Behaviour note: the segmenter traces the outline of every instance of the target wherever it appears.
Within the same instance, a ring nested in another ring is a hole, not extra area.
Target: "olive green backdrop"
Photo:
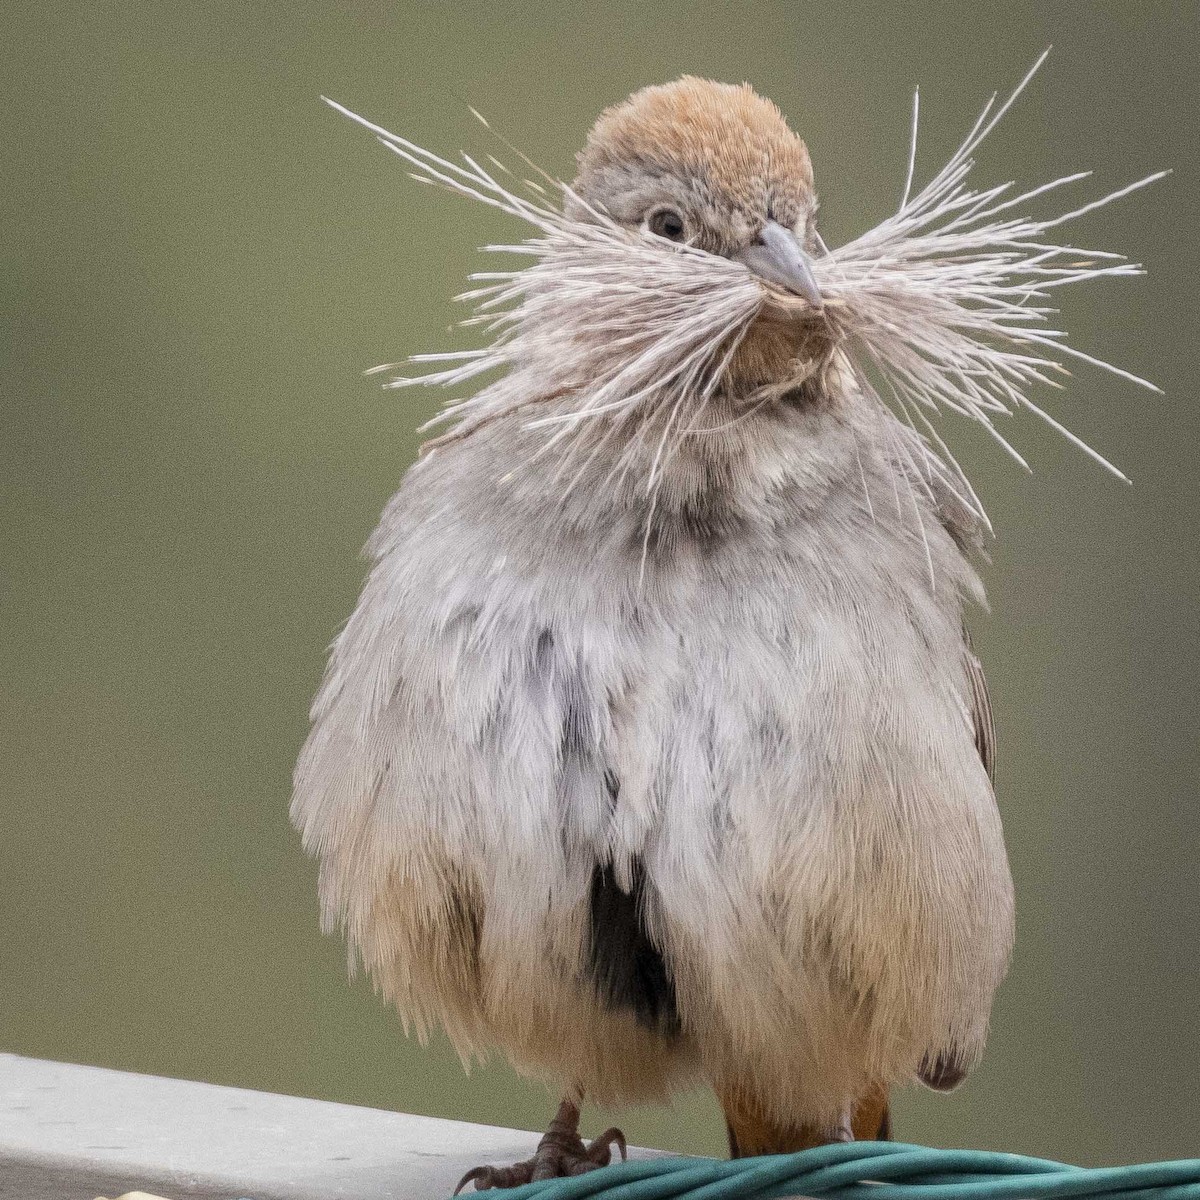
[[[900,1136],[1109,1163],[1200,1151],[1196,1014],[1200,1004],[1198,588],[1196,449],[1196,3],[530,4],[9,3],[0,18],[4,340],[0,461],[0,1047],[31,1054],[535,1128],[550,1114],[546,1094],[496,1063],[467,1077],[444,1042],[418,1048],[362,982],[347,983],[343,949],[317,932],[314,873],[286,822],[289,775],[328,642],[352,606],[364,566],[356,553],[415,450],[414,426],[434,410],[436,395],[381,392],[363,368],[444,344],[477,244],[521,231],[478,207],[411,183],[398,160],[317,101],[323,91],[436,149],[494,148],[466,110],[473,103],[553,172],[565,174],[596,111],[638,86],[690,72],[754,84],[781,104],[811,146],[829,242],[844,240],[894,208],[902,181],[911,88],[922,86],[924,171],[950,151],[991,88],[1011,85],[1046,43],[1057,48],[1031,92],[985,151],[982,178],[1039,181],[1085,164],[1099,167],[1099,188],[1174,165],[1169,181],[1083,223],[1077,237],[1121,248],[1151,266],[1150,279],[1109,283],[1066,298],[1076,341],[1162,383],[1163,399],[1083,369],[1053,407],[1134,477],[1127,489],[1026,418],[1011,431],[1037,468],[1031,480],[977,438],[957,436],[1000,532],[988,576],[994,613],[973,622],[993,685],[1001,743],[999,784],[1019,896],[1019,941],[983,1069],[953,1098],[912,1091],[899,1101]],[[714,1103],[701,1096],[620,1117],[634,1140],[715,1153],[724,1141]]]

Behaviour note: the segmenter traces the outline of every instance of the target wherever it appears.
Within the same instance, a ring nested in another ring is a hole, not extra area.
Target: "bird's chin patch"
[[[819,377],[830,364],[838,340],[822,311],[797,298],[796,303],[779,304],[769,303],[755,320],[730,360],[727,370],[728,390],[732,396],[752,397],[774,389],[785,391],[799,387],[810,379]]]

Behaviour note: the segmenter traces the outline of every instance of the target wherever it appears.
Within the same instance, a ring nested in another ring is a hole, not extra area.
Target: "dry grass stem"
[[[576,479],[616,429],[640,419],[639,437],[655,438],[647,487],[650,493],[682,437],[714,432],[702,419],[737,345],[767,306],[799,321],[816,319],[808,304],[761,284],[744,265],[618,225],[548,176],[520,182],[493,156],[488,169],[466,154],[453,163],[329,101],[407,162],[414,179],[443,187],[514,216],[535,229],[527,240],[485,249],[527,257],[524,268],[472,275],[476,286],[459,298],[471,304],[487,347],[463,352],[414,355],[408,362],[427,371],[391,379],[389,387],[431,384],[459,390],[487,373],[507,371],[511,379],[450,403],[432,423],[453,423],[432,447],[465,437],[502,415],[527,408],[529,425],[546,431],[542,452],[563,448],[559,477]],[[1053,301],[1057,289],[1091,280],[1141,274],[1142,267],[1110,252],[1079,249],[1059,241],[1055,231],[1068,222],[1164,177],[1161,171],[1049,218],[1027,215],[1033,201],[1090,176],[1082,170],[1022,191],[1010,183],[979,189],[968,184],[977,151],[1046,58],[1043,54],[1005,102],[993,96],[960,146],[927,185],[913,192],[919,106],[915,97],[906,178],[898,211],[851,242],[826,252],[815,263],[828,329],[867,393],[920,432],[930,460],[914,467],[923,479],[931,469],[952,477],[963,500],[986,522],[980,501],[932,421],[947,411],[981,424],[1023,466],[1024,460],[997,427],[996,418],[1024,410],[1036,415],[1122,479],[1121,472],[1029,396],[1040,385],[1060,386],[1070,358],[1157,392],[1153,383],[1069,345]],[[521,368],[536,362],[540,387],[533,393]],[[558,204],[570,195],[583,217],[565,216]],[[599,420],[607,431],[597,440],[577,436]],[[763,403],[796,382],[791,380],[749,402]],[[628,470],[632,452],[627,446],[613,470]]]

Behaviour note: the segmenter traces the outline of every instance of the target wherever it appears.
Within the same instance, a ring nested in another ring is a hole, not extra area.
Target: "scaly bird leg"
[[[574,1102],[564,1099],[537,1148],[533,1157],[508,1167],[481,1166],[468,1171],[459,1182],[454,1194],[458,1195],[468,1183],[474,1183],[476,1191],[517,1186],[534,1181],[578,1175],[608,1164],[612,1160],[612,1146],[618,1147],[622,1161],[627,1157],[626,1139],[619,1129],[609,1128],[585,1146],[578,1132],[580,1109]]]
[[[826,1144],[841,1143],[849,1143],[855,1140],[852,1121],[853,1117],[853,1109],[852,1105],[846,1105],[838,1121],[822,1131],[823,1140]]]

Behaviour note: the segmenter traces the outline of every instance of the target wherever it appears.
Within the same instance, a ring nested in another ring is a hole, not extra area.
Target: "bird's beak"
[[[768,220],[762,229],[757,240],[733,256],[735,260],[741,262],[762,279],[780,286],[803,297],[818,309],[824,304],[812,269],[811,259],[792,232],[773,220]]]

